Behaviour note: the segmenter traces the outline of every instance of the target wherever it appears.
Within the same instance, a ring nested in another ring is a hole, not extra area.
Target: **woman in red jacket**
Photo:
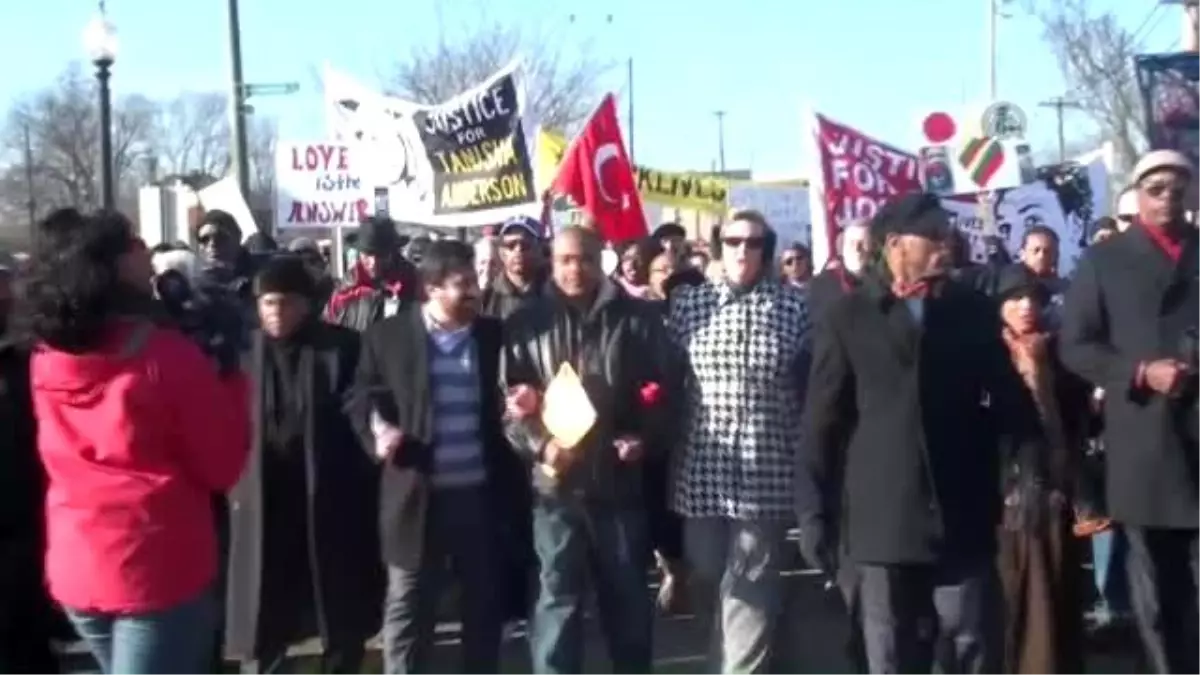
[[[132,310],[146,306],[151,280],[149,254],[125,217],[110,212],[86,217],[73,210],[61,210],[40,224],[21,303],[23,319],[35,342],[31,371],[38,449],[48,475],[46,575],[51,594],[65,609],[105,673],[163,673],[208,671],[219,607],[211,589],[217,576],[217,546],[211,500],[214,493],[228,491],[240,475],[248,448],[248,424],[244,385],[233,379],[221,380],[199,349],[177,332],[155,326]]]

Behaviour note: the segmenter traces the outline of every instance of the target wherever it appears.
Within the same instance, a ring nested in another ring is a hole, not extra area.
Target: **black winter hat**
[[[1002,268],[997,272],[994,288],[994,295],[997,301],[1002,303],[1007,300],[1023,297],[1030,297],[1042,307],[1049,303],[1051,296],[1050,290],[1043,281],[1037,278],[1023,263],[1013,263]]]
[[[254,283],[254,293],[256,297],[272,293],[297,294],[311,299],[317,296],[316,284],[310,271],[301,258],[292,254],[283,254],[271,258],[264,263],[255,276]]]

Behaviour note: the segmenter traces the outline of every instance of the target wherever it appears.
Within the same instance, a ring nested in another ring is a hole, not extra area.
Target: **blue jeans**
[[[210,591],[206,591],[197,597],[167,609],[135,614],[118,614],[67,609],[67,613],[78,634],[85,640],[103,673],[141,674],[162,673],[192,673],[209,672],[212,660],[212,653],[218,622],[217,604]]]
[[[1097,617],[1102,623],[1111,620],[1113,612],[1126,612],[1129,608],[1127,586],[1124,573],[1127,544],[1123,533],[1115,523],[1107,530],[1094,534],[1091,538],[1094,582],[1098,593]]]
[[[645,511],[640,508],[619,508],[591,503],[576,497],[551,497],[536,495],[533,513],[534,546],[540,563],[540,585],[529,632],[534,673],[583,673],[584,618],[587,577],[594,579],[599,617],[615,673],[646,673],[651,671],[653,607],[648,587],[648,537]]]

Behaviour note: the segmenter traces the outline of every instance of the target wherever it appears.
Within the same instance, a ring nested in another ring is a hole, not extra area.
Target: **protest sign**
[[[725,212],[730,189],[730,182],[726,179],[711,175],[662,171],[638,165],[635,170],[638,189],[644,200],[659,204],[717,213]]]
[[[300,226],[336,227],[356,226],[370,215],[370,199],[373,189],[361,177],[354,148],[343,143],[315,142],[281,142],[276,146],[275,226],[277,230]]]
[[[1108,212],[1108,169],[1102,151],[1096,151],[1067,162],[1037,168],[1035,180],[1019,187],[995,191],[990,205],[994,228],[990,234],[998,237],[1008,253],[1015,258],[1019,251],[1026,230],[1037,225],[1053,229],[1059,237],[1059,273],[1065,276],[1071,272],[1088,243],[1092,221]],[[973,196],[965,199],[943,199],[942,205],[953,214],[955,225],[969,237],[972,258],[979,263],[985,261],[985,226],[979,206]]]
[[[514,215],[541,216],[541,199],[534,183],[532,162],[523,127],[524,92],[517,62],[504,68],[471,89],[437,105],[423,105],[378,93],[327,67],[325,75],[326,116],[331,138],[360,146],[356,152],[360,178],[371,187],[386,187],[392,218],[437,227],[466,227],[493,224]]]
[[[724,213],[727,207],[730,181],[722,177],[698,173],[663,171],[639,165],[634,170],[638,192],[644,202],[714,213]],[[565,137],[545,129],[539,129],[537,144],[537,163],[538,185],[548,187],[553,181],[569,143]]]
[[[1018,186],[1034,180],[1034,168],[1030,144],[1022,140],[1026,124],[1023,111],[1011,103],[997,102],[977,115],[969,107],[958,111],[937,110],[924,114],[920,121],[922,144],[918,151],[920,176],[925,189],[941,196],[999,190]]]
[[[220,180],[198,191],[197,195],[203,209],[207,211],[220,210],[230,214],[241,229],[244,236],[249,236],[258,231],[254,217],[242,193],[239,185],[235,177],[230,176]]]
[[[1146,129],[1151,149],[1170,149],[1179,151],[1188,157],[1194,167],[1200,167],[1200,69],[1200,62],[1193,51],[1166,54],[1140,55],[1135,58],[1136,73],[1146,117]],[[1185,206],[1194,212],[1200,207],[1200,186],[1192,180],[1190,193],[1185,198]]]
[[[761,213],[776,232],[778,239],[777,250],[781,250],[788,245],[798,242],[807,246],[811,244],[810,194],[808,186],[747,182],[735,182],[731,187],[728,200],[730,209],[752,209]]]
[[[848,126],[817,116],[817,127],[824,135],[815,137],[821,166],[815,171],[812,192],[812,249],[815,263],[820,267],[827,261],[840,228],[852,219],[872,217],[882,203],[903,193],[922,190],[915,169],[917,157]],[[1107,212],[1107,186],[1111,149],[1100,149],[1069,162],[1038,168],[1034,182],[1005,190],[993,190],[991,206],[994,234],[1000,235],[1009,254],[1016,255],[1026,228],[1042,224],[1054,230],[1060,237],[1060,272],[1069,274],[1087,242],[1092,221]],[[985,225],[976,194],[942,198],[942,205],[951,212],[957,227],[969,236],[973,259],[983,260]]]
[[[1185,153],[1197,167],[1200,148],[1200,93],[1196,86],[1200,77],[1200,62],[1195,53],[1183,52],[1169,54],[1141,55],[1136,57],[1137,78],[1144,105],[1148,135],[1152,149],[1172,149]]]
[[[817,201],[812,208],[812,252],[815,265],[822,266],[833,253],[832,245],[841,229],[849,222],[873,217],[880,206],[892,197],[920,189],[917,158],[912,154],[882,142],[859,131],[814,113],[812,133],[817,163],[813,173],[811,198]]]

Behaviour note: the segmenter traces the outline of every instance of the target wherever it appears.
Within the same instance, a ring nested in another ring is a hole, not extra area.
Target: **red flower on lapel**
[[[661,400],[662,394],[662,387],[656,382],[647,382],[642,385],[639,391],[639,396],[643,407],[651,407],[656,405]]]

